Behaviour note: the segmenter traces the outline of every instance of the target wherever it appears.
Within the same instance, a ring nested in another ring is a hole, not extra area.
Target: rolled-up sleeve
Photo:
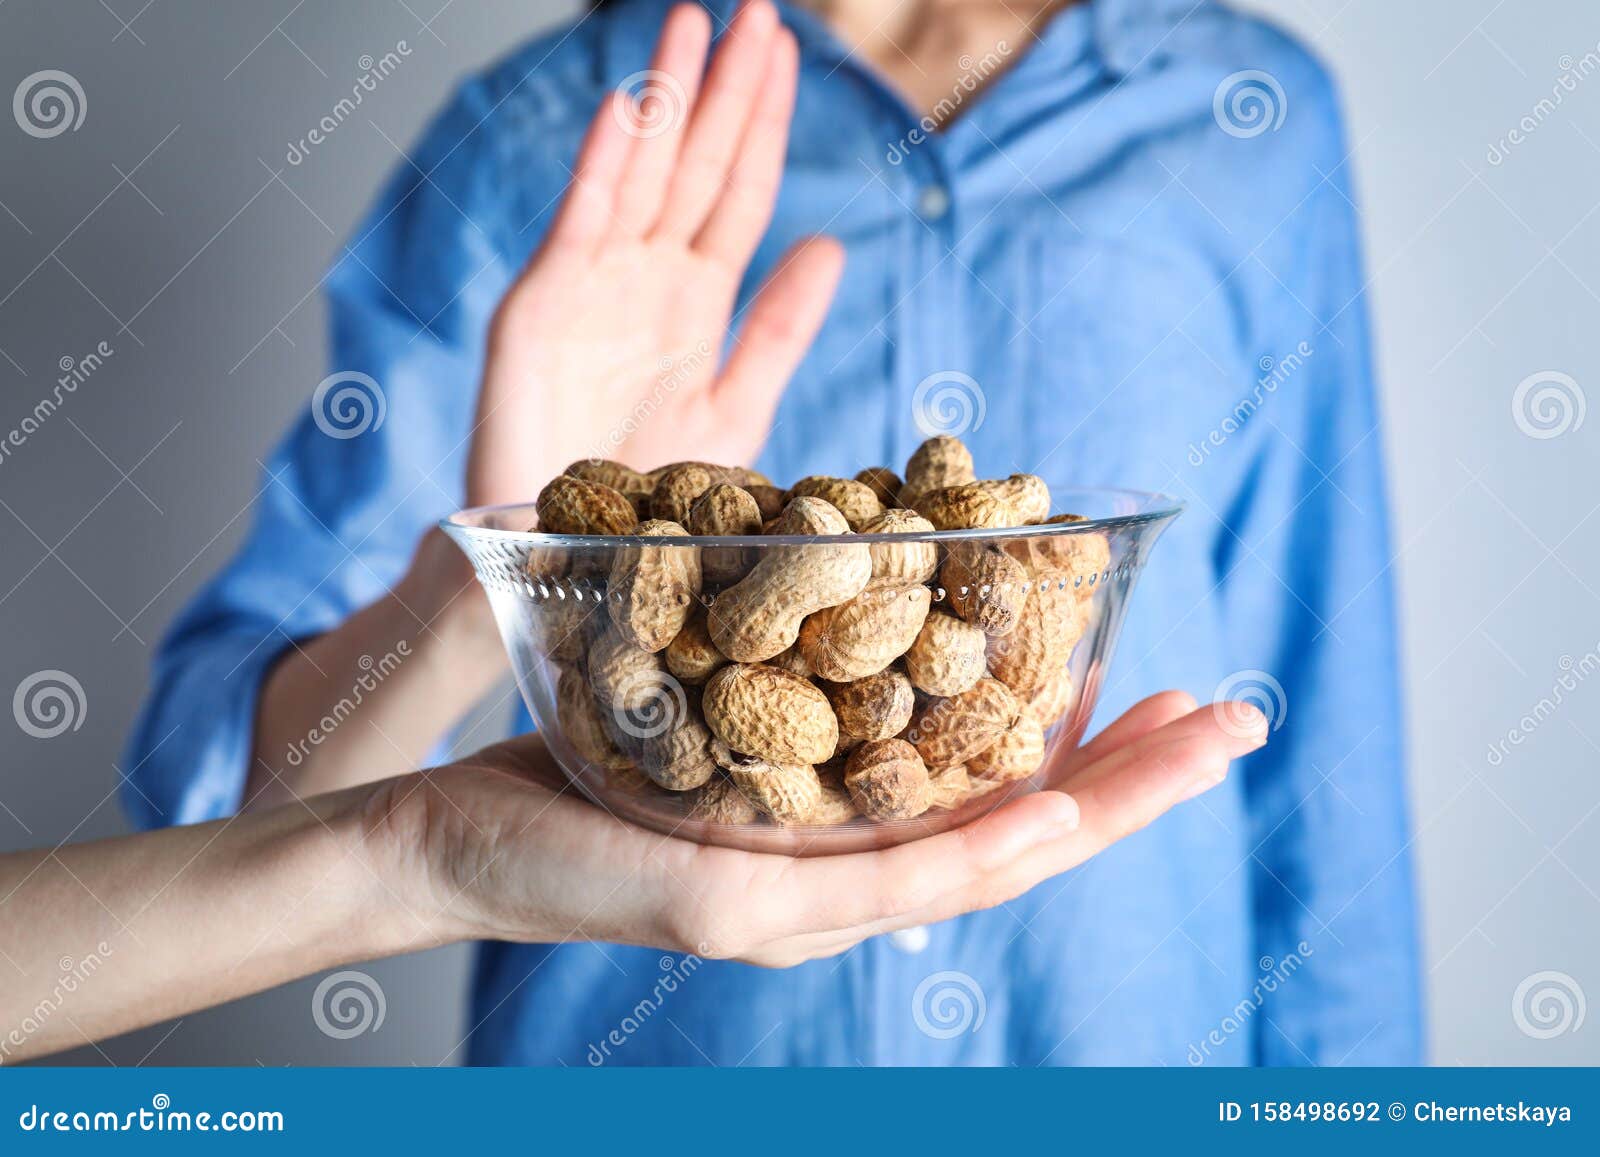
[[[123,801],[141,826],[196,822],[228,814],[239,806],[253,745],[255,715],[262,682],[287,646],[332,629],[356,609],[378,597],[403,573],[418,539],[431,523],[460,504],[464,464],[488,318],[511,276],[504,243],[507,226],[488,191],[493,188],[492,101],[478,85],[469,83],[428,129],[414,155],[402,161],[372,211],[340,254],[328,279],[331,343],[329,375],[261,472],[246,540],[239,552],[180,615],[156,654],[150,695],[129,743]]]

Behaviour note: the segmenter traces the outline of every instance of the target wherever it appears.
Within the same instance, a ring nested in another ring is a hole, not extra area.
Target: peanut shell
[[[769,761],[730,750],[727,745],[714,740],[712,753],[718,764],[726,769],[731,782],[757,810],[781,824],[806,824],[822,802],[823,784],[811,765]]]
[[[947,697],[969,690],[985,673],[987,638],[980,629],[952,615],[935,610],[927,616],[917,636],[905,656],[905,666],[911,683],[918,690],[932,696]]]
[[[622,535],[628,533],[637,522],[635,508],[624,495],[608,486],[563,474],[551,480],[539,494],[536,505],[540,530],[546,533],[580,535]]]
[[[846,683],[832,684],[825,690],[836,717],[841,736],[861,741],[883,739],[897,735],[908,725],[915,707],[915,695],[909,678],[898,669],[890,668],[879,673]]]
[[[584,677],[575,668],[563,668],[558,680],[556,698],[557,722],[565,739],[585,762],[612,770],[619,770],[630,766],[630,761],[611,741],[601,723],[602,708],[596,702]]]
[[[690,533],[697,536],[757,535],[761,532],[762,522],[760,508],[755,498],[748,492],[732,485],[716,483],[696,499],[690,510],[688,528]],[[708,547],[701,551],[701,564],[705,583],[720,585],[737,581],[747,574],[755,562],[754,552],[750,548],[732,547]]]
[[[652,653],[662,651],[681,630],[698,598],[702,582],[700,548],[693,546],[659,546],[642,544],[619,547],[614,553],[607,588],[607,604],[611,619],[622,636],[641,649]],[[641,523],[631,532],[641,539],[687,537],[687,532],[675,522],[652,520]]]
[[[891,738],[865,742],[852,753],[846,765],[845,784],[858,809],[869,818],[880,821],[909,819],[921,814],[930,806],[931,797],[927,767],[916,749],[904,740]]]
[[[756,823],[760,818],[760,812],[729,779],[718,776],[691,794],[687,816],[689,820],[716,824],[743,825]]]
[[[1030,592],[1030,578],[1022,564],[993,545],[976,542],[961,542],[952,545],[940,570],[939,581],[948,591],[952,607],[958,615],[990,636],[1005,636],[1013,632]]]
[[[695,686],[702,685],[716,670],[728,662],[711,640],[704,607],[696,605],[680,630],[664,650],[664,659],[667,670],[683,684]]]
[[[1043,764],[1045,753],[1044,729],[1039,720],[1024,708],[1013,724],[988,746],[966,760],[969,776],[977,783],[1008,783],[1031,775]]]
[[[847,601],[818,611],[805,618],[796,643],[810,668],[820,677],[838,683],[876,674],[906,652],[916,638],[927,615],[932,593],[924,586],[891,579],[869,581],[859,594]]]
[[[927,765],[941,768],[963,763],[973,772],[973,758],[984,751],[1015,723],[1021,708],[1016,698],[1005,685],[992,678],[982,678],[971,688],[955,696],[929,700],[915,713],[905,738],[915,746]]]
[[[886,508],[899,506],[898,494],[904,485],[904,481],[888,467],[878,466],[863,469],[856,474],[854,480],[868,486],[878,498],[880,505]]]
[[[851,530],[856,531],[883,512],[883,505],[871,487],[854,480],[819,475],[803,478],[792,487],[791,494],[795,497],[816,497],[828,502],[843,514]]]
[[[706,722],[713,734],[735,752],[780,764],[814,765],[832,757],[838,740],[837,722],[825,694],[808,680],[783,670],[762,664],[732,664],[717,671],[706,684],[702,705]]]
[[[912,582],[929,582],[939,568],[939,552],[936,543],[925,542],[876,543],[869,545],[874,578],[897,578]],[[936,529],[933,524],[914,511],[896,508],[887,510],[861,527],[861,534],[895,534],[932,533]]]

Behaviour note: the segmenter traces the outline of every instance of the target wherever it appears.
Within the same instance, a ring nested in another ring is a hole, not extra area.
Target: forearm
[[[452,544],[432,536],[424,543],[411,570],[394,591],[350,617],[337,629],[291,649],[269,675],[261,695],[245,801],[248,809],[271,807],[406,771],[423,764],[442,736],[484,695],[506,668],[486,603],[463,559]]]
[[[233,998],[352,960],[387,955],[439,942],[424,891],[391,863],[375,864],[364,831],[364,807],[374,789],[358,789],[263,814],[37,852],[0,856],[0,941],[7,978],[0,986],[0,1064],[67,1048]]]

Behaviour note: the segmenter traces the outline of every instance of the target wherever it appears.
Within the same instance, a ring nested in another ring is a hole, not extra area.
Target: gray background
[[[319,278],[375,189],[457,78],[573,10],[548,0],[348,0],[335,4],[13,0],[0,8],[0,97],[38,69],[63,68],[83,84],[89,108],[79,131],[37,141],[0,118],[0,431],[12,428],[53,385],[57,364],[109,341],[116,353],[30,440],[0,463],[0,693],[41,669],[65,669],[84,685],[87,707],[80,729],[46,741],[0,728],[0,849],[95,837],[125,829],[114,799],[120,745],[145,688],[152,645],[185,598],[228,556],[249,517],[257,462],[326,371]],[[1517,1028],[1511,998],[1525,977],[1553,969],[1600,998],[1599,680],[1579,681],[1499,766],[1487,750],[1600,645],[1600,520],[1595,519],[1600,417],[1553,438],[1529,437],[1513,418],[1512,393],[1529,374],[1560,370],[1585,390],[1600,381],[1595,319],[1600,302],[1600,72],[1580,79],[1548,116],[1535,108],[1600,40],[1600,13],[1583,0],[1514,5],[1488,0],[1251,0],[1318,50],[1342,80],[1368,254],[1391,463],[1434,1061],[1441,1063],[1600,1063],[1600,1023],[1539,1040]],[[85,1063],[459,1063],[467,953],[454,948],[370,966],[389,998],[383,1031],[343,1042],[323,1037],[309,1017],[313,979],[70,1054]],[[304,165],[287,169],[284,151],[350,89],[363,54],[382,56],[404,38],[412,55]],[[1526,115],[1537,126],[1496,165],[1488,153]]]

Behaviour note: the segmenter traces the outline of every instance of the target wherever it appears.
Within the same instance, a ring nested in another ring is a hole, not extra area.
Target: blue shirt
[[[828,231],[847,245],[848,265],[828,322],[785,396],[760,466],[777,479],[903,462],[921,439],[912,399],[930,373],[965,373],[982,389],[982,421],[965,434],[983,476],[1035,469],[1057,483],[1165,490],[1189,502],[1141,578],[1095,726],[1160,688],[1265,694],[1277,728],[1267,749],[1246,759],[1220,788],[1008,905],[938,925],[920,954],[875,939],[842,957],[777,972],[617,946],[482,946],[475,974],[468,1059],[478,1063],[837,1064],[1405,1064],[1419,1059],[1420,1013],[1385,490],[1349,170],[1333,89],[1321,66],[1271,27],[1204,0],[1094,0],[1061,11],[1033,46],[1009,45],[1001,72],[934,133],[806,12],[786,10],[804,53],[798,107],[780,204],[744,288],[744,300],[795,237]],[[626,1],[528,45],[461,88],[392,179],[328,280],[335,371],[368,373],[384,392],[384,419],[357,437],[329,437],[308,410],[271,459],[246,545],[177,622],[157,661],[153,695],[132,743],[129,807],[142,823],[201,821],[238,806],[261,678],[289,641],[330,630],[400,575],[420,534],[458,504],[487,318],[552,218],[585,126],[606,90],[645,66],[667,0]]]

